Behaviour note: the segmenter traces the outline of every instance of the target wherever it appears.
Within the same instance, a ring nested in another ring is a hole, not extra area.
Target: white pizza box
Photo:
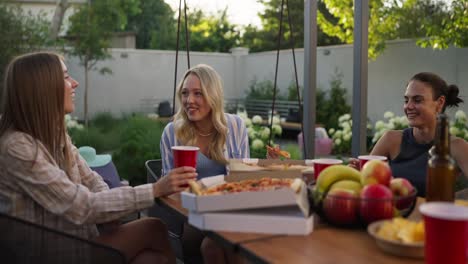
[[[190,211],[201,213],[206,212],[236,210],[258,208],[263,208],[287,206],[297,206],[304,215],[309,215],[309,203],[307,195],[307,187],[303,181],[298,194],[292,188],[284,188],[268,191],[250,191],[227,194],[206,195],[202,196],[186,191],[181,193],[182,206]],[[235,173],[227,176],[221,175],[204,178],[199,181],[202,185],[208,187],[223,183],[247,179],[252,179],[264,177],[271,177],[282,178],[281,173],[272,174],[268,172],[249,176],[244,174],[238,177]]]
[[[229,174],[234,173],[239,176],[246,175],[253,175],[260,174],[266,171],[273,173],[280,172],[282,176],[287,177],[300,177],[304,178],[305,174],[313,174],[313,160],[295,160],[287,159],[283,160],[279,159],[259,159],[247,158],[245,159],[230,159],[228,167],[229,167]]]
[[[223,212],[215,212],[203,213],[189,212],[189,224],[190,224],[202,230],[257,233],[275,234],[296,235],[307,235],[311,233],[314,225],[313,216],[304,216],[300,209],[295,206],[289,207],[267,208],[257,209]]]

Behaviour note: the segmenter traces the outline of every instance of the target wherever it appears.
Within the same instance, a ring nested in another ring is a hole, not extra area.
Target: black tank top
[[[426,180],[427,164],[429,156],[428,152],[434,143],[420,144],[415,141],[413,134],[413,128],[404,128],[400,148],[400,152],[396,158],[390,161],[390,166],[392,170],[392,173],[395,178],[399,177],[408,179],[418,190],[418,196],[425,197],[426,187]]]

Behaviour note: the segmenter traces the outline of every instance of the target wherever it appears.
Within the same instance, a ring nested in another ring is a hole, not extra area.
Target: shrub
[[[164,126],[161,122],[157,122],[143,116],[137,115],[127,119],[120,134],[120,146],[114,153],[113,159],[121,177],[127,179],[133,186],[146,183],[146,176],[145,161],[151,159],[157,159],[161,157],[160,153],[159,144]]]
[[[273,99],[274,89],[274,85],[272,81],[270,80],[258,81],[256,78],[250,82],[249,89],[246,93],[246,100],[271,100]],[[281,95],[281,93],[279,87],[277,87],[276,95],[276,99],[279,100],[285,100],[286,96]]]

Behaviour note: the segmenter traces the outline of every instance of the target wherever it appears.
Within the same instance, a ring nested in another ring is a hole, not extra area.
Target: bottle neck
[[[449,124],[447,116],[444,114],[440,114],[437,119],[436,134],[436,136],[434,144],[434,148],[435,154],[440,155],[450,155],[450,143]]]

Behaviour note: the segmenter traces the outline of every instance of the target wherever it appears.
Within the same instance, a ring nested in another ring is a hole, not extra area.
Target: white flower
[[[344,135],[343,138],[344,141],[349,141],[351,139],[351,135],[353,134],[350,133],[348,133]]]
[[[261,116],[257,115],[255,115],[254,117],[253,115],[252,122],[254,124],[262,124],[263,120]]]
[[[273,119],[273,124],[280,124],[280,118],[278,116],[274,116]]]
[[[247,118],[248,120],[248,116],[246,112],[237,112],[237,115],[242,119],[245,121]]]
[[[253,128],[249,127],[247,130],[248,135],[250,139],[255,139],[257,137],[257,133]]]
[[[466,119],[467,117],[465,113],[461,110],[458,110],[455,115],[455,118],[458,119]]]
[[[372,124],[368,123],[367,125],[367,129],[370,129],[368,130],[372,129]]]
[[[384,118],[389,119],[395,116],[393,112],[390,111],[386,111],[384,114]]]
[[[331,136],[335,133],[335,129],[334,128],[330,128],[328,132],[330,136],[331,134]]]
[[[81,130],[85,127],[81,124],[77,124],[76,129]]]
[[[65,117],[65,122],[67,122],[71,120],[72,119],[70,115],[68,114],[66,114]]]
[[[276,135],[281,135],[282,133],[282,127],[279,125],[275,124],[272,126],[273,134]]]
[[[351,127],[351,126],[349,122],[345,122],[339,125],[344,129],[344,130],[352,128]]]
[[[252,126],[252,120],[249,118],[248,118],[244,119],[244,120],[246,127],[248,127]]]
[[[252,148],[255,149],[262,149],[264,148],[264,144],[262,140],[258,139],[254,139],[256,140],[253,140],[252,144]]]
[[[260,137],[265,140],[267,140],[269,138],[270,134],[270,129],[268,127],[264,127],[262,131],[260,133]]]
[[[336,138],[334,142],[335,144],[335,145],[339,146],[341,143],[341,139],[337,138],[337,140]]]
[[[376,122],[375,127],[377,130],[385,129],[386,127],[385,123],[382,121],[380,120]]]
[[[459,135],[461,131],[456,127],[452,126],[451,128],[450,126],[450,134],[453,135],[458,136],[458,133]]]
[[[337,130],[334,135],[334,137],[338,138],[342,136],[342,131],[338,130]]]
[[[350,114],[345,114],[343,115],[338,118],[338,122],[341,123],[347,121],[351,118]]]

